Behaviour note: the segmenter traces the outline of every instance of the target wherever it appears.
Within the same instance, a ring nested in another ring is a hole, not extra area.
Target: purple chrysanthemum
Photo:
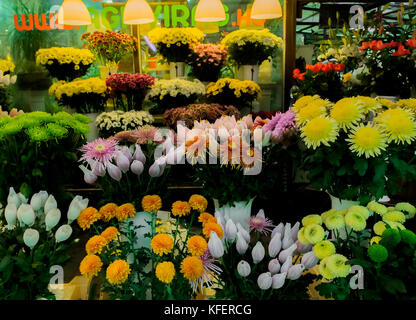
[[[295,125],[295,114],[293,110],[288,110],[287,112],[283,113],[279,113],[274,116],[264,128],[265,133],[270,132],[271,132],[271,138],[273,142],[277,142],[281,140],[282,136],[287,132],[287,129],[293,128]]]

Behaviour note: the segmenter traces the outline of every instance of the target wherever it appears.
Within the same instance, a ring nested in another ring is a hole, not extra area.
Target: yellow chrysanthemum
[[[334,142],[338,136],[338,128],[337,124],[335,120],[321,117],[310,120],[306,125],[301,128],[301,135],[307,147],[315,149],[321,145],[329,146],[329,142]]]
[[[376,99],[370,97],[364,96],[358,96],[352,99],[354,99],[361,100],[364,104],[363,105],[365,112],[366,113],[372,112],[376,112],[378,110],[382,107],[382,104]]]
[[[382,216],[383,215],[388,211],[387,207],[374,201],[371,202],[367,204],[367,206],[368,209]]]
[[[134,218],[136,214],[136,210],[133,204],[129,203],[126,203],[117,208],[116,213],[116,218],[117,218],[119,222],[121,222],[129,218]]]
[[[321,214],[322,221],[325,223],[326,219],[331,216],[337,213],[336,210],[337,209],[331,209]]]
[[[142,200],[142,207],[145,212],[156,212],[161,209],[162,205],[162,201],[160,197],[157,195],[146,195],[148,196],[144,196]]]
[[[208,202],[206,198],[200,195],[192,195],[188,201],[192,209],[199,211],[201,213],[203,213],[206,209],[208,205]]]
[[[380,123],[380,127],[386,132],[387,136],[387,142],[403,143],[410,144],[416,137],[416,126],[414,121],[410,115],[402,109],[395,108],[384,112],[375,120]]]
[[[178,217],[187,216],[191,211],[191,207],[189,203],[185,201],[177,201],[172,204],[172,209],[171,211],[174,216],[180,216]]]
[[[350,227],[355,231],[361,231],[365,229],[366,225],[366,221],[362,216],[361,214],[354,212],[347,212],[347,213],[344,218],[345,218],[345,224]]]
[[[380,155],[382,150],[384,150],[387,146],[386,137],[381,128],[377,126],[367,125],[360,124],[360,125],[352,129],[351,133],[348,136],[349,138],[345,140],[350,144],[350,149],[354,152],[359,156],[363,155],[367,158],[378,156]]]
[[[378,99],[378,102],[384,107],[390,109],[392,109],[396,107],[396,103],[390,100],[386,99]]]
[[[415,216],[416,212],[416,207],[408,203],[401,202],[396,204],[395,209],[407,213],[406,218],[407,219],[411,219]]]
[[[187,279],[191,281],[195,281],[199,279],[202,275],[203,271],[203,264],[201,260],[197,257],[193,256],[189,257],[187,257],[182,261],[181,266],[181,272],[184,276]]]
[[[306,245],[310,244],[310,243],[305,236],[305,227],[302,227],[298,232],[298,241],[303,244]]]
[[[335,245],[331,242],[327,240],[323,240],[315,244],[313,248],[313,251],[316,257],[321,260],[325,258],[334,254],[335,254],[336,250]]]
[[[199,215],[198,220],[200,222],[204,225],[207,223],[217,223],[217,219],[212,215],[206,212],[204,212]]]
[[[401,230],[405,230],[406,228],[402,223],[388,220],[385,220],[386,226],[390,227],[391,228],[399,231]]]
[[[374,224],[373,229],[376,235],[381,236],[386,229],[386,224],[382,221],[378,221],[378,222]]]
[[[93,224],[100,219],[100,215],[98,210],[92,207],[88,207],[82,211],[77,219],[78,225],[84,230],[89,229],[91,226]]]
[[[370,241],[370,245],[377,244],[379,243],[382,238],[381,236],[376,236],[372,237]]]
[[[211,233],[211,231],[213,231],[217,234],[220,239],[222,239],[223,235],[223,230],[221,226],[217,223],[214,223],[210,222],[203,225],[203,235],[208,239],[210,239]]]
[[[305,107],[314,100],[319,99],[321,98],[317,95],[313,96],[307,95],[309,96],[304,96],[300,98],[295,102],[293,106],[293,110],[295,113],[299,113],[299,111]]]
[[[115,227],[113,226],[111,226],[107,228],[101,233],[101,236],[105,238],[108,244],[109,243],[115,240],[120,234],[119,230]]]
[[[330,257],[327,257],[322,260],[321,261],[319,265],[319,271],[323,278],[328,279],[326,280],[331,280],[335,278],[335,274],[334,276],[330,271],[328,267],[328,258]]]
[[[366,207],[358,205],[355,205],[348,208],[348,212],[354,212],[358,213],[366,220],[367,220],[370,214],[369,210]]]
[[[155,273],[157,278],[162,282],[167,284],[171,283],[175,275],[175,268],[173,263],[171,262],[160,262],[156,267]]]
[[[330,216],[325,220],[325,226],[326,226],[328,230],[337,230],[343,228],[345,225],[345,221],[343,216],[339,214],[334,214]]]
[[[113,218],[115,218],[118,206],[114,203],[108,203],[100,208],[99,213],[103,221],[108,222]]]
[[[103,265],[103,263],[98,255],[87,255],[81,262],[79,268],[81,275],[86,276],[84,277],[90,278],[94,276],[97,276],[99,272],[100,272]]]
[[[110,284],[114,285],[118,285],[122,284],[127,281],[128,278],[131,272],[131,269],[129,265],[126,261],[122,260],[115,260],[115,261],[111,263],[108,267],[106,271],[106,278]]]
[[[304,230],[304,235],[307,241],[312,244],[315,244],[323,240],[325,236],[325,232],[321,225],[315,224],[309,224],[311,225],[307,225]]]
[[[311,215],[305,216],[302,220],[302,225],[306,227],[307,225],[314,224],[322,225],[322,219],[320,215],[313,214]]]
[[[202,237],[200,236],[193,236],[188,239],[187,244],[188,252],[193,256],[202,256],[206,251],[208,247],[207,241]]]
[[[389,211],[382,216],[383,221],[391,221],[400,223],[404,223],[406,220],[405,214],[399,211]]]
[[[338,254],[333,254],[326,259],[328,259],[326,263],[326,265],[330,273],[335,277],[345,277],[350,273],[351,267],[351,266],[346,264],[347,260],[348,260],[345,256]]]
[[[171,236],[167,234],[157,234],[151,241],[151,247],[154,253],[163,256],[164,254],[168,254],[173,250],[174,242]]]
[[[322,99],[317,99],[312,101],[308,104],[308,105],[301,109],[296,115],[296,119],[297,123],[302,124],[304,124],[309,121],[315,118],[325,116],[327,112],[326,106],[328,105],[328,102]]]
[[[360,100],[353,98],[345,98],[338,101],[332,108],[330,112],[330,117],[338,123],[339,127],[345,130],[357,124],[364,116],[364,103]]]
[[[94,236],[88,240],[85,247],[88,254],[100,254],[105,246],[108,244],[107,240],[103,236],[97,235],[95,236]]]

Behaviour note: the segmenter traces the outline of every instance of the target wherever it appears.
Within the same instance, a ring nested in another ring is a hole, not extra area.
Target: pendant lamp
[[[64,0],[58,12],[58,19],[60,24],[65,25],[87,25],[91,24],[91,17],[87,8],[85,4],[80,0]]]
[[[148,3],[144,0],[129,0],[126,5],[124,11],[124,16],[123,18],[124,24],[128,24],[135,25],[150,23],[155,20],[153,11]]]
[[[251,14],[251,18],[254,19],[260,19],[258,20],[267,19],[271,19],[278,18],[282,17],[282,10],[281,5],[279,0],[255,0],[252,7]]]
[[[225,10],[220,0],[200,0],[197,6],[195,13],[195,21],[204,22],[213,22],[224,21],[226,18]]]

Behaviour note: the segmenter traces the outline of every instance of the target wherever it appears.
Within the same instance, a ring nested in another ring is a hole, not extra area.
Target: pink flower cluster
[[[115,93],[125,93],[133,91],[142,91],[148,89],[155,84],[155,78],[149,75],[137,73],[135,74],[123,73],[118,74],[114,74],[107,77],[106,82],[107,86]]]
[[[295,127],[295,114],[293,110],[289,110],[284,113],[277,113],[264,127],[264,132],[271,132],[271,139],[273,143],[279,143],[282,139],[285,134]]]
[[[189,56],[192,60],[191,64],[200,67],[205,64],[211,64],[217,67],[222,67],[225,63],[227,59],[228,54],[228,50],[224,48],[220,45],[212,44],[203,44],[199,43],[192,46],[192,52]]]

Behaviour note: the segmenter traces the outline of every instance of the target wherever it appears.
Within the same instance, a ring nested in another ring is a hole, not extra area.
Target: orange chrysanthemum
[[[171,283],[175,275],[175,268],[173,263],[171,262],[161,262],[156,266],[155,273],[157,278],[162,282],[169,284]]]
[[[212,215],[210,213],[204,212],[202,213],[201,213],[198,219],[198,221],[202,223],[204,226],[207,223],[217,223],[217,219]]]
[[[206,238],[209,239],[211,235],[211,231],[214,231],[218,236],[221,239],[223,235],[223,230],[221,226],[217,223],[206,223],[203,227],[203,233]]]
[[[167,234],[157,234],[151,241],[151,247],[154,253],[163,256],[163,254],[168,254],[172,251],[174,244],[173,240],[171,236]]]
[[[89,254],[99,254],[103,251],[102,250],[108,243],[105,237],[104,237],[100,235],[96,235],[89,239],[86,244],[86,252]]]
[[[90,278],[94,276],[97,276],[99,272],[100,272],[103,265],[103,264],[100,258],[96,255],[87,255],[81,262],[79,268],[81,275]]]
[[[206,198],[200,195],[192,195],[189,200],[189,203],[192,209],[199,211],[201,213],[205,211],[208,205],[208,202]]]
[[[148,195],[142,198],[142,207],[145,212],[156,212],[161,209],[162,205],[162,201],[160,197],[157,195]]]
[[[126,261],[122,260],[115,260],[115,261],[111,263],[108,267],[106,271],[106,278],[110,284],[114,285],[118,285],[123,283],[126,282],[131,272],[131,269],[129,265]]]
[[[118,206],[114,203],[108,203],[100,208],[99,213],[101,217],[102,220],[106,222],[109,222],[111,219],[116,217],[116,214]]]
[[[88,207],[82,211],[77,219],[78,225],[84,230],[89,229],[91,226],[93,224],[100,219],[100,215],[97,209],[96,209],[92,207]]]
[[[108,243],[116,239],[117,239],[117,237],[120,233],[118,229],[116,227],[110,226],[101,233],[101,236],[105,238],[107,242]]]
[[[174,216],[178,216],[180,217],[188,215],[191,211],[191,207],[189,203],[187,202],[181,201],[177,201],[173,203],[172,208],[172,213]]]
[[[197,257],[192,256],[184,259],[181,264],[181,273],[183,273],[184,277],[189,280],[191,281],[195,281],[199,279],[202,275],[204,270],[202,260]]]
[[[206,251],[208,247],[207,241],[202,237],[200,236],[193,236],[187,240],[187,247],[190,254],[194,256],[202,256]]]
[[[129,203],[127,203],[117,208],[116,213],[116,218],[117,218],[119,222],[121,222],[129,218],[134,218],[136,214],[136,210],[133,204]]]

